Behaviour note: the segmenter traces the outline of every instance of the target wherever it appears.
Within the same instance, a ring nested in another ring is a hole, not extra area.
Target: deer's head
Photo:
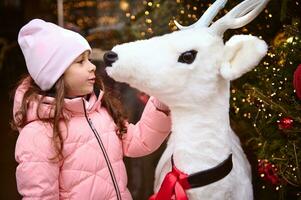
[[[247,24],[255,18],[263,9],[269,0],[246,0],[242,2],[220,19],[209,25],[220,9],[224,7],[226,0],[217,0],[204,14],[196,23],[188,27],[184,27],[175,22],[180,30],[175,32],[158,37],[154,37],[150,39],[127,43],[115,46],[112,50],[103,56],[107,66],[106,70],[108,75],[117,81],[128,83],[129,85],[156,97],[170,106],[174,106],[190,103],[194,103],[210,99],[211,96],[215,96],[228,89],[229,81],[237,78],[249,71],[258,64],[262,57],[266,54],[267,46],[265,42],[253,36],[247,35],[238,35],[234,36],[224,44],[223,39],[223,33],[228,29],[232,29],[241,27]]]

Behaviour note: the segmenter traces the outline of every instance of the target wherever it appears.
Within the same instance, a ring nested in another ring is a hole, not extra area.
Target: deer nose
[[[103,57],[104,63],[105,61],[106,66],[112,66],[113,63],[117,60],[118,60],[118,54],[116,54],[116,53],[112,51],[109,51],[105,53]]]

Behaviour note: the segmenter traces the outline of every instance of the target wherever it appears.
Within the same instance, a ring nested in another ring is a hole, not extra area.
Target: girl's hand
[[[157,110],[162,112],[166,114],[167,115],[171,114],[170,113],[170,110],[168,106],[158,100],[159,99],[153,98],[153,102]]]

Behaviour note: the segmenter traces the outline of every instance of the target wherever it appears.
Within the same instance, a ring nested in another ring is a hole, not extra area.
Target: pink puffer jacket
[[[16,145],[15,156],[16,160],[19,164],[16,170],[17,185],[19,193],[23,196],[23,199],[38,200],[70,199],[75,200],[113,200],[117,199],[128,200],[132,198],[127,188],[127,178],[126,169],[123,160],[123,156],[136,157],[147,155],[156,150],[167,136],[171,128],[171,119],[163,113],[157,110],[154,104],[155,99],[151,97],[145,108],[140,121],[136,124],[129,124],[127,133],[124,139],[120,140],[115,133],[116,126],[111,117],[107,112],[105,108],[101,106],[101,99],[104,93],[101,91],[98,97],[93,93],[88,102],[82,98],[69,99],[65,99],[65,105],[67,109],[65,116],[69,119],[68,128],[68,135],[65,127],[62,134],[66,137],[63,150],[64,160],[60,162],[53,162],[48,160],[54,156],[53,144],[51,139],[52,129],[49,125],[39,121],[36,114],[37,106],[37,102],[31,102],[27,115],[28,119],[28,123],[20,132]],[[43,118],[48,118],[52,116],[51,107],[52,97],[46,97],[43,101],[39,115]],[[15,95],[14,109],[14,113],[19,109],[24,93],[27,87],[24,83],[18,89]]]

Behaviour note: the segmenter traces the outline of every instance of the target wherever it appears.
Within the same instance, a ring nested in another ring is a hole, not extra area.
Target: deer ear
[[[225,79],[229,80],[233,80],[241,76],[252,69],[253,67],[257,66],[260,61],[265,55],[267,52],[267,44],[262,40],[254,36],[246,35],[234,35],[230,40],[226,42],[224,52],[224,60],[221,66],[220,71],[221,76]]]

